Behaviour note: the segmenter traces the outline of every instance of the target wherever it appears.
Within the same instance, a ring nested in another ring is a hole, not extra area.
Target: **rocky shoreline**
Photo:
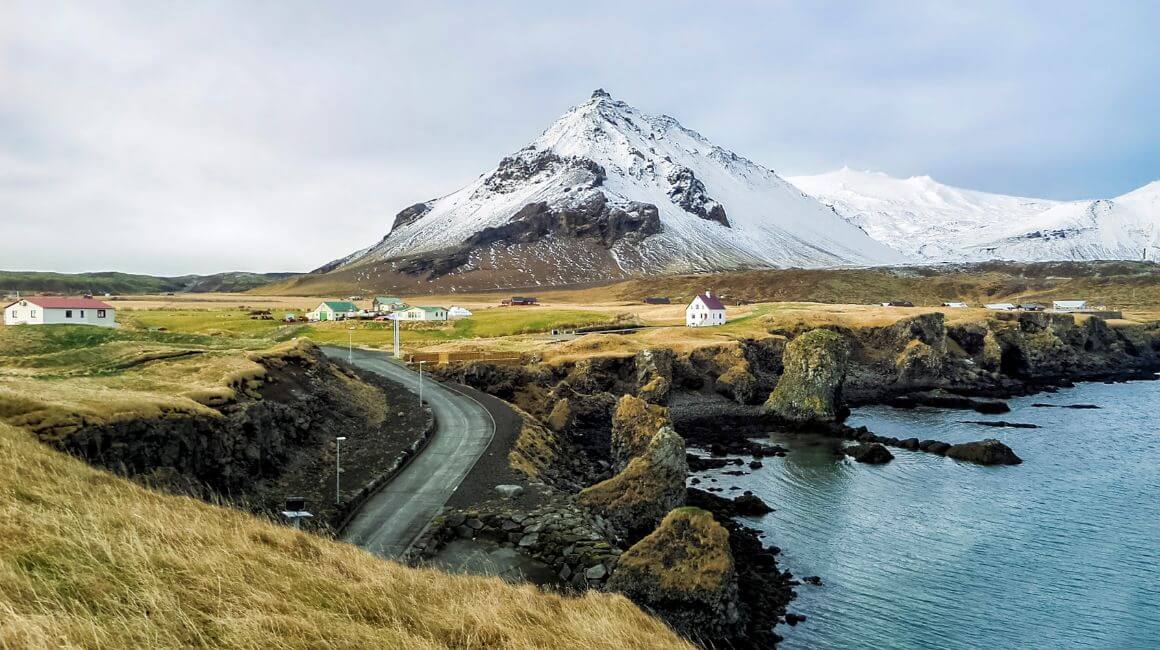
[[[954,445],[937,440],[897,439],[842,424],[852,405],[887,404],[900,408],[930,406],[985,413],[1006,412],[1005,399],[1088,381],[1114,381],[1151,377],[1160,367],[1160,329],[1154,326],[1109,327],[1099,318],[1078,322],[1070,316],[1036,313],[1001,315],[985,322],[948,324],[938,313],[907,318],[886,327],[771,330],[768,336],[707,346],[681,353],[651,348],[632,356],[596,356],[548,365],[531,358],[522,366],[496,366],[481,362],[454,364],[436,371],[514,404],[526,414],[529,423],[513,451],[513,463],[559,494],[567,506],[555,512],[571,536],[597,535],[609,546],[596,555],[577,555],[576,549],[552,544],[541,547],[524,522],[504,513],[482,513],[479,529],[459,523],[452,535],[491,535],[550,563],[573,588],[619,589],[700,644],[716,647],[767,647],[776,642],[776,623],[800,624],[802,618],[786,612],[797,580],[776,566],[777,547],[765,548],[755,532],[738,522],[735,501],[683,484],[689,470],[739,461],[726,456],[752,455],[758,468],[762,459],[785,451],[750,439],[771,431],[820,433],[853,444],[842,451],[864,462],[889,461],[888,446],[983,464],[1018,464],[1017,453],[995,438]],[[673,589],[672,563],[689,566],[689,579],[714,589]],[[685,453],[685,444],[712,451],[709,458]],[[712,611],[710,620],[694,611]]]

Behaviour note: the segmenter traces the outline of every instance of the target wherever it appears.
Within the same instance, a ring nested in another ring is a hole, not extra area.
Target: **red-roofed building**
[[[704,294],[697,295],[686,308],[686,326],[693,327],[718,326],[727,323],[726,308],[720,299],[707,290]]]
[[[108,327],[115,327],[115,308],[101,301],[90,298],[50,297],[30,297],[18,300],[5,306],[3,311],[5,325],[33,325],[66,324],[89,325]]]

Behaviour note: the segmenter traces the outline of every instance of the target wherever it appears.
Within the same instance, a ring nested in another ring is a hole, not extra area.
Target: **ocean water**
[[[764,498],[776,511],[749,523],[767,533],[766,541],[784,548],[781,562],[797,576],[821,575],[823,586],[802,585],[790,611],[809,617],[796,627],[778,626],[788,648],[1160,648],[1160,380],[1111,385],[1094,383],[1010,401],[1012,412],[1000,416],[925,408],[907,411],[883,407],[857,408],[848,423],[885,435],[961,442],[995,436],[1013,448],[1025,463],[1013,467],[982,467],[923,453],[891,449],[896,460],[881,466],[864,465],[834,456],[832,439],[772,434],[770,438],[790,448],[788,457],[764,460],[765,467],[741,478],[706,472],[717,479],[715,486],[748,489]],[[1002,420],[1038,424],[1038,429],[990,428],[963,420]],[[1100,405],[1094,410],[1032,407],[1032,403]]]

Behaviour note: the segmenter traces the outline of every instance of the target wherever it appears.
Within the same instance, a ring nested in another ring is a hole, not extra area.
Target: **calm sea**
[[[896,459],[883,467],[863,465],[833,455],[833,440],[773,434],[773,440],[791,448],[787,458],[765,459],[765,467],[740,478],[709,472],[721,487],[737,486],[763,496],[777,511],[749,523],[767,532],[766,541],[783,547],[782,564],[798,576],[821,575],[824,586],[802,585],[790,610],[809,617],[796,627],[779,626],[787,648],[1160,648],[1160,381],[1108,385],[1096,383],[1010,401],[1012,412],[1000,415],[931,409],[903,410],[874,406],[856,410],[848,423],[885,435],[960,442],[996,436],[1024,458],[1024,465],[985,468],[924,453],[891,449]],[[963,420],[1001,420],[1038,424],[1039,429],[999,429],[967,423]],[[1059,408],[1068,404],[1098,404],[1098,411]],[[1056,408],[1033,407],[1033,403],[1053,404]]]

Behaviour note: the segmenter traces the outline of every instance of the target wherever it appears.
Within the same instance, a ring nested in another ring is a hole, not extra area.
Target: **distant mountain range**
[[[586,102],[566,112],[532,143],[500,161],[498,165],[459,191],[407,207],[397,215],[388,234],[379,243],[319,268],[318,274],[336,274],[359,286],[422,284],[445,289],[574,284],[649,274],[783,266],[819,267],[900,263],[906,259],[767,169],[715,144],[669,117],[648,115],[598,89]]]
[[[192,275],[165,277],[114,272],[99,272],[70,274],[46,272],[0,271],[0,294],[17,292],[28,294],[45,292],[67,294],[144,294],[175,293],[242,292],[292,277],[295,273],[267,273],[227,272],[209,275]]]
[[[846,169],[826,174],[783,179],[773,171],[719,146],[667,116],[648,115],[598,89],[588,101],[569,110],[537,138],[455,193],[411,205],[397,214],[383,240],[279,286],[281,292],[336,287],[367,290],[392,288],[440,291],[595,283],[644,275],[781,267],[840,267],[1000,259],[1023,261],[1049,260],[1150,259],[1159,254],[1160,182],[1114,199],[1072,202],[998,195],[946,186],[926,177],[904,179]]]
[[[881,173],[857,171],[846,168],[826,174],[788,178],[799,188],[829,206],[849,222],[863,229],[873,238],[919,261],[983,261],[992,259],[1022,261],[1071,260],[1156,260],[1160,255],[1160,180],[1116,198],[1067,202],[993,194],[947,186],[926,176],[898,179]]]

